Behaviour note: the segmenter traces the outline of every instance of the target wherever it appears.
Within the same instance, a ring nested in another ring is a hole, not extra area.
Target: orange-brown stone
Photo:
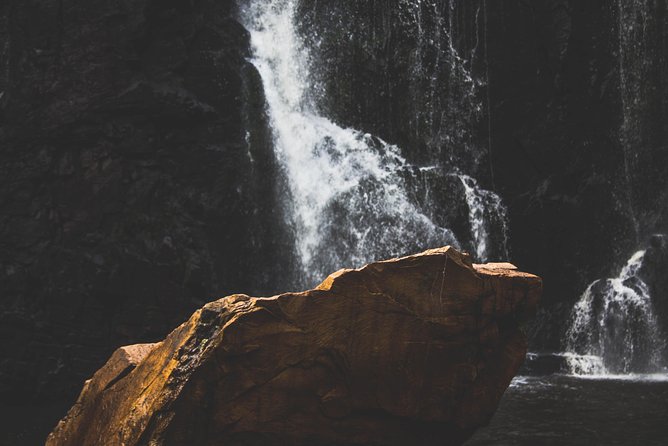
[[[121,348],[86,384],[77,403],[49,436],[46,446],[137,445],[455,445],[463,443],[475,429],[487,423],[524,358],[527,342],[520,325],[534,312],[543,286],[539,277],[518,271],[512,264],[472,265],[468,256],[446,247],[407,257],[369,264],[361,269],[335,272],[314,290],[262,298],[235,295],[207,304],[159,344]]]

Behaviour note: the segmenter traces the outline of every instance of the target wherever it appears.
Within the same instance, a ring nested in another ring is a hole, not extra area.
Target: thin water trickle
[[[507,219],[505,206],[501,202],[499,196],[489,191],[480,188],[475,179],[467,175],[460,174],[458,176],[465,190],[466,201],[469,208],[469,220],[476,253],[477,259],[482,262],[489,260],[490,248],[490,234],[494,228],[491,227],[491,222],[496,221],[500,227],[502,239],[497,242],[503,258],[508,258],[508,236]]]

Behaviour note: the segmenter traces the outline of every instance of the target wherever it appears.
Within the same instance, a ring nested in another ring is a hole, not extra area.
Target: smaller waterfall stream
[[[663,340],[654,312],[648,285],[638,276],[646,251],[639,251],[632,256],[616,278],[598,280],[589,285],[572,311],[571,324],[566,335],[567,348],[570,354],[565,355],[572,373],[579,375],[597,375],[662,372],[661,353],[664,347]]]
[[[500,229],[501,240],[496,241],[506,259],[508,256],[508,234],[506,210],[501,201],[499,196],[489,191],[480,188],[474,178],[460,173],[458,177],[461,181],[464,188],[467,204],[469,208],[469,220],[473,239],[475,243],[476,257],[482,262],[489,260],[489,253],[493,222],[497,222]]]

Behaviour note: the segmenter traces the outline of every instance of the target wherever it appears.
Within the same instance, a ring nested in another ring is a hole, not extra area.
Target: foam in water
[[[572,311],[571,322],[566,339],[567,349],[572,353],[566,358],[572,373],[578,375],[606,375],[660,372],[664,370],[661,364],[661,353],[664,347],[659,327],[653,311],[651,298],[648,287],[638,275],[646,251],[639,251],[632,256],[616,278],[596,281],[589,285]]]
[[[581,355],[569,352],[561,353],[565,359],[571,373],[578,376],[604,376],[608,374],[608,372],[604,364],[602,356],[592,355]]]
[[[410,169],[398,148],[366,133],[341,127],[324,117],[318,109],[318,87],[312,84],[310,73],[311,58],[296,30],[296,0],[257,0],[250,3],[243,13],[243,20],[250,33],[254,64],[262,77],[276,153],[288,179],[291,195],[285,204],[292,219],[289,223],[294,228],[304,284],[311,285],[326,274],[343,266],[355,267],[376,259],[401,254],[431,246],[450,244],[459,248],[460,244],[451,229],[437,225],[410,201],[404,176]],[[471,177],[462,177],[471,214],[476,252],[480,260],[486,260],[489,245],[482,197],[492,197],[492,192],[483,191]],[[501,201],[494,195],[493,205],[501,207]]]

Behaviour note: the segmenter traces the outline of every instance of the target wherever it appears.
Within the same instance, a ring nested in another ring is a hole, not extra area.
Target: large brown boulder
[[[543,286],[540,277],[518,271],[510,264],[472,265],[468,256],[446,247],[407,257],[369,264],[359,270],[342,270],[331,275],[314,290],[263,298],[235,295],[207,304],[159,344],[123,347],[86,384],[78,401],[47,439],[47,445],[126,445],[459,445],[479,427],[487,423],[525,356],[526,342],[521,323],[534,312]]]

